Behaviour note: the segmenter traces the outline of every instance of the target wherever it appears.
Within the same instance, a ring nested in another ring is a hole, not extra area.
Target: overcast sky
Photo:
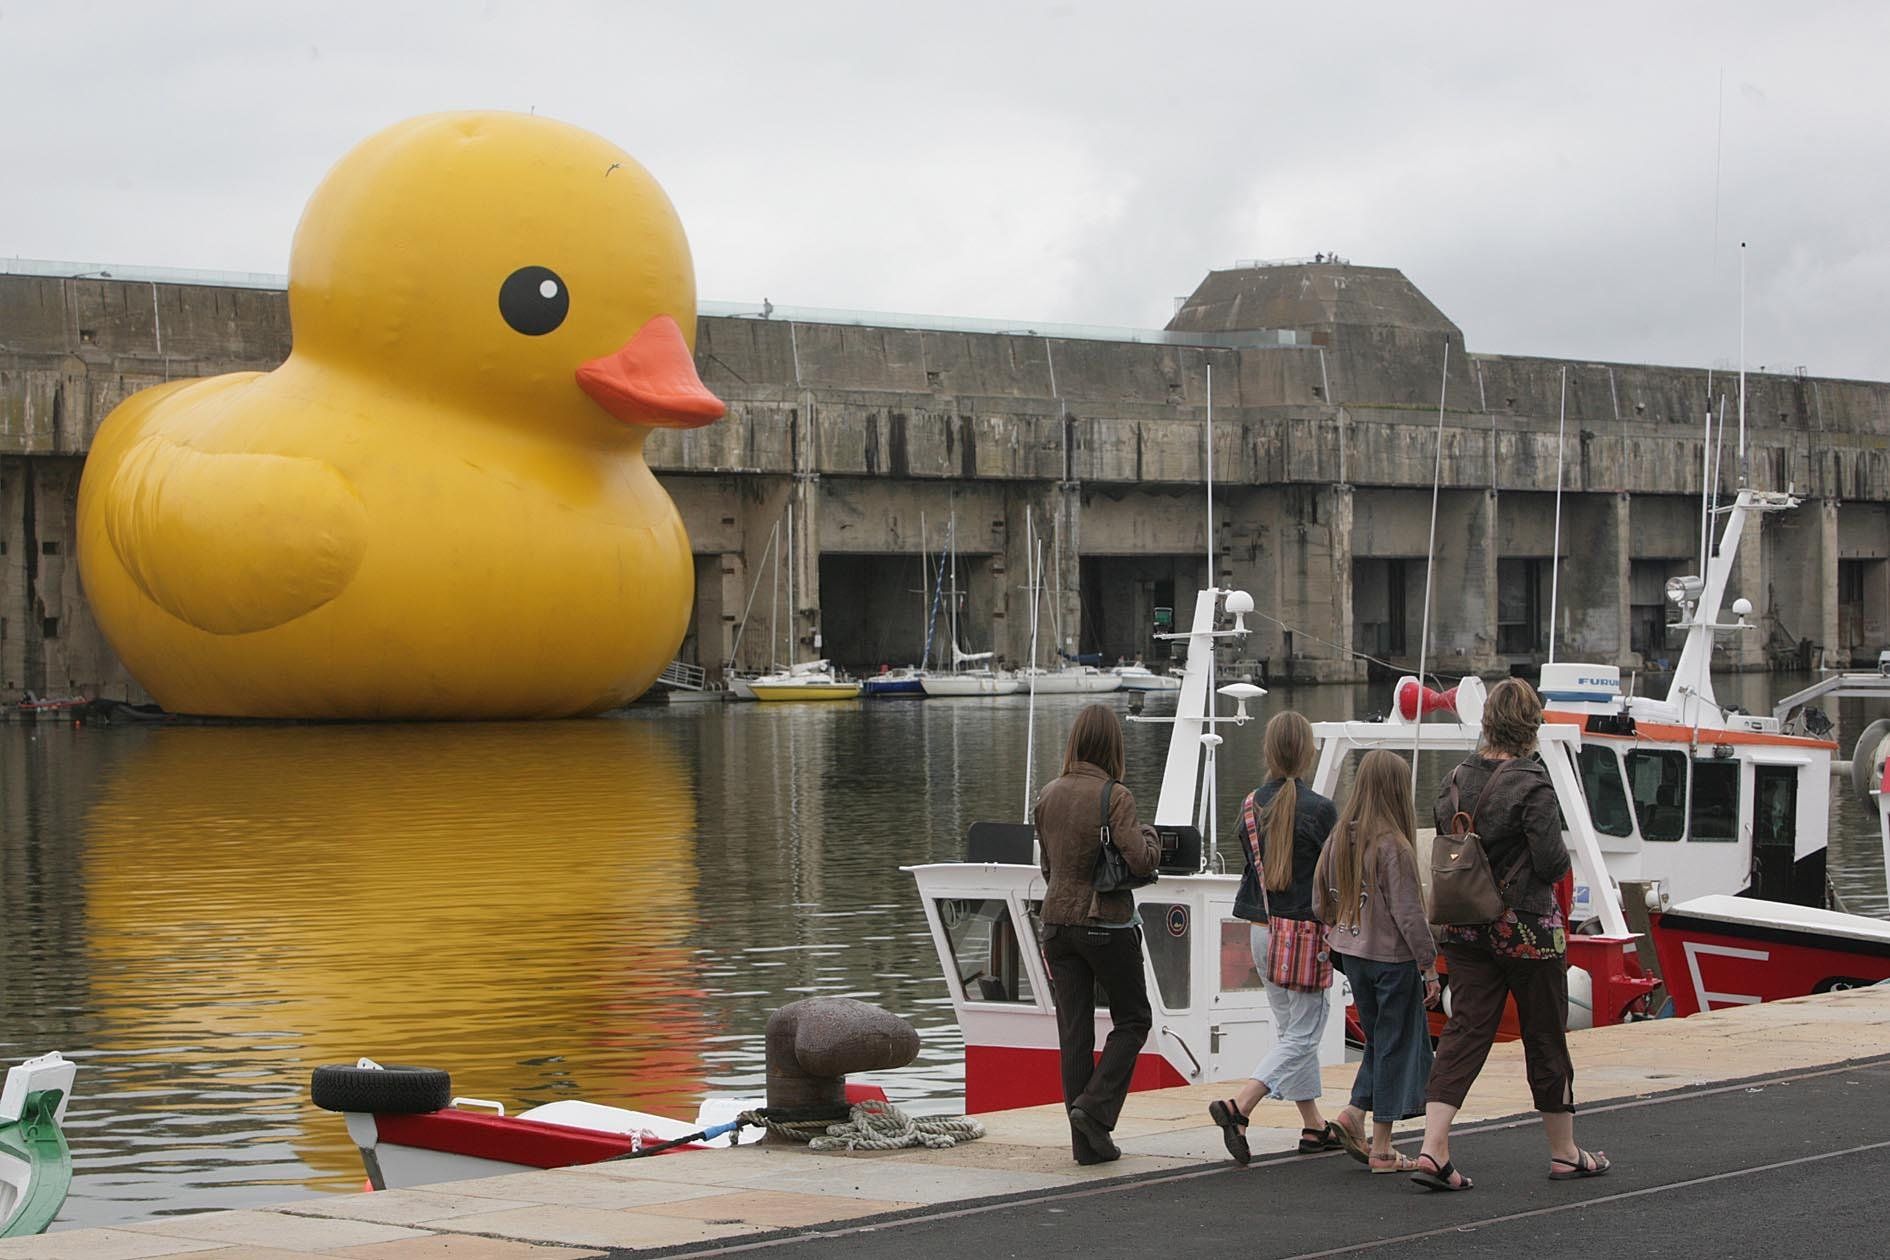
[[[591,128],[627,148],[665,184],[689,232],[705,299],[1158,327],[1209,268],[1336,249],[1355,263],[1399,267],[1460,325],[1471,350],[1694,365],[1733,361],[1738,349],[1738,240],[1748,240],[1748,361],[1841,376],[1890,379],[1890,4],[1767,3],[1693,5],[973,3],[399,3],[76,3],[71,0],[0,0],[0,255],[280,273],[303,202],[328,166],[356,141],[403,116],[457,107],[529,109]]]

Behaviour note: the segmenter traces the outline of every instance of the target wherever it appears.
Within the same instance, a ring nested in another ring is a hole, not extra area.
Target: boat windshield
[[[1626,767],[1642,837],[1650,841],[1680,841],[1685,834],[1687,793],[1687,758],[1683,752],[1664,750],[1636,749],[1627,754]]]
[[[1590,744],[1579,748],[1577,758],[1583,789],[1591,818],[1597,831],[1606,835],[1621,837],[1631,836],[1633,832],[1633,817],[1629,807],[1616,752],[1612,747]]]

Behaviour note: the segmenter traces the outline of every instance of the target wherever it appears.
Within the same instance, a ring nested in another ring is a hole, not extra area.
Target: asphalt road
[[[1599,1105],[1583,1111],[1576,1128],[1583,1145],[1608,1151],[1616,1165],[1605,1178],[1550,1183],[1542,1135],[1533,1117],[1466,1127],[1453,1139],[1453,1158],[1477,1183],[1467,1194],[1429,1194],[1402,1177],[1374,1176],[1344,1156],[1282,1157],[1240,1168],[1229,1163],[1069,1190],[934,1207],[866,1223],[681,1249],[691,1256],[749,1254],[786,1260],[897,1256],[902,1260],[997,1260],[1002,1257],[1207,1256],[1241,1260],[1308,1260],[1324,1256],[1497,1257],[1513,1260],[1583,1257],[1874,1256],[1890,1253],[1890,1059]]]

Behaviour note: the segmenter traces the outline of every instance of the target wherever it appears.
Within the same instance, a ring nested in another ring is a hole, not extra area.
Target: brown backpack
[[[1507,907],[1476,828],[1476,814],[1496,777],[1512,763],[1505,760],[1490,774],[1471,814],[1459,810],[1458,787],[1454,771],[1451,782],[1453,812],[1448,833],[1439,833],[1433,840],[1430,859],[1429,923],[1441,926],[1466,926],[1490,924],[1500,918]]]

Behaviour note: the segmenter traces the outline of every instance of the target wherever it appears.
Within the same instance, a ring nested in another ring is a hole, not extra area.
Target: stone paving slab
[[[275,1208],[199,1214],[0,1242],[0,1260],[135,1260],[180,1254],[228,1260],[275,1260],[314,1255],[384,1260],[572,1260],[611,1251],[672,1248],[824,1226],[923,1207],[1194,1168],[1226,1159],[1219,1133],[1206,1121],[1206,1104],[1231,1092],[1227,1082],[1131,1094],[1117,1132],[1126,1156],[1115,1163],[1080,1168],[1070,1159],[1068,1127],[1059,1104],[988,1115],[986,1140],[945,1150],[813,1154],[800,1147],[765,1145],[451,1183],[442,1186],[298,1201]],[[1890,987],[1876,987],[1664,1021],[1571,1033],[1579,1099],[1589,1104],[1890,1054]],[[1496,1046],[1460,1117],[1465,1123],[1528,1113],[1532,1108],[1517,1043]],[[1257,1107],[1249,1137],[1257,1156],[1293,1149],[1300,1119],[1292,1105],[1268,1101]],[[1354,1068],[1337,1064],[1322,1072],[1328,1116],[1344,1104]]]

